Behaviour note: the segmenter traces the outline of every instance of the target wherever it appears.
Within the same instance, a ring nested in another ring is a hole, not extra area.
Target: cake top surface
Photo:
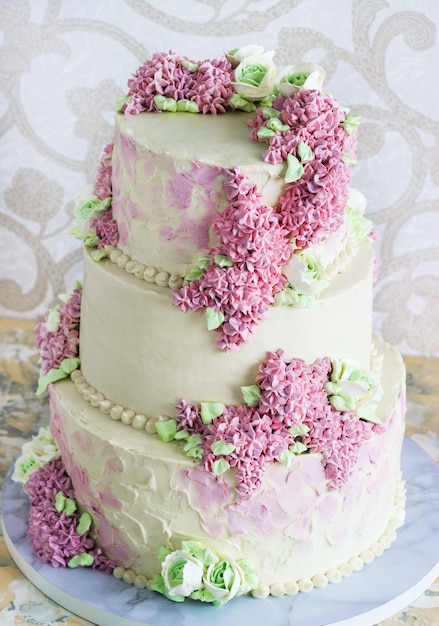
[[[261,144],[250,140],[250,130],[246,122],[252,118],[252,114],[237,111],[227,115],[196,115],[185,112],[174,114],[169,112],[147,115],[117,115],[117,124],[123,133],[135,139],[137,145],[148,149],[155,153],[172,154],[175,159],[197,160],[202,155],[203,162],[219,167],[232,168],[238,163],[242,166],[256,166],[260,168],[262,161],[262,151]],[[283,169],[283,164],[270,166],[266,164],[273,172]]]

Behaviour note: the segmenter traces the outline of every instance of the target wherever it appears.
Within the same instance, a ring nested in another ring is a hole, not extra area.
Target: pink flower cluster
[[[107,245],[116,246],[119,240],[119,234],[117,221],[113,219],[111,208],[100,213],[98,217],[93,218],[90,223],[90,226],[94,231],[99,240],[98,246],[99,250],[103,248]]]
[[[332,406],[324,389],[331,370],[330,358],[318,359],[310,365],[299,359],[288,360],[281,349],[276,353],[267,352],[267,363],[261,364],[256,380],[261,395],[256,406],[227,406],[222,414],[206,425],[201,418],[200,407],[188,404],[184,399],[177,406],[178,428],[200,436],[202,444],[202,462],[206,470],[211,470],[213,463],[219,458],[212,452],[212,444],[221,441],[234,446],[234,450],[223,457],[235,471],[238,501],[249,498],[258,490],[265,468],[281,459],[282,454],[298,441],[304,443],[310,452],[320,452],[325,473],[331,488],[339,489],[346,481],[356,462],[359,448],[369,438],[376,425],[358,419],[352,412],[341,413]],[[300,435],[292,435],[289,429],[298,425],[306,426],[308,431]]]
[[[128,82],[130,100],[123,105],[122,110],[125,114],[138,114],[144,111],[160,111],[153,100],[156,95],[177,100],[187,100],[196,103],[200,111],[204,114],[210,113],[214,115],[225,112],[234,92],[231,84],[232,78],[232,68],[225,56],[212,60],[207,60],[197,63],[185,57],[171,52],[167,53],[156,53],[140,67]]]
[[[112,197],[112,163],[113,143],[109,143],[104,148],[94,185],[93,193],[101,202]],[[107,245],[116,246],[119,240],[119,235],[117,221],[113,219],[112,207],[100,213],[98,217],[93,218],[90,223],[90,226],[94,231],[99,240],[98,247],[100,250]]]
[[[340,226],[348,197],[348,187],[351,175],[351,166],[343,160],[344,156],[354,157],[356,146],[356,131],[348,134],[341,125],[346,115],[336,100],[318,90],[301,90],[287,98],[277,97],[272,107],[279,112],[279,120],[290,128],[286,130],[277,130],[270,139],[259,138],[258,130],[267,123],[263,108],[259,108],[254,118],[247,123],[252,127],[251,138],[257,141],[268,142],[269,146],[264,155],[264,161],[271,163],[280,163],[292,155],[300,160],[299,145],[304,144],[312,150],[312,158],[303,162],[303,174],[299,179],[286,185],[285,194],[280,198],[279,209],[281,223],[296,240],[296,248],[305,248],[308,244],[321,241]]]
[[[79,348],[79,329],[82,289],[79,288],[74,290],[72,295],[68,302],[61,305],[59,309],[59,322],[57,331],[51,331],[47,328],[46,324],[48,316],[36,326],[35,333],[35,337],[36,347],[40,350],[41,369],[42,375],[46,374],[50,369],[58,368],[62,361],[67,358],[74,358],[78,356]]]
[[[273,303],[275,294],[283,288],[286,279],[282,275],[282,268],[292,254],[286,232],[279,224],[278,214],[271,208],[264,205],[256,188],[236,170],[228,173],[224,186],[229,205],[212,225],[220,244],[210,252],[210,263],[200,277],[179,289],[174,290],[173,303],[184,311],[210,308],[223,314],[224,320],[215,331],[219,336],[217,345],[226,350],[235,350],[250,337],[257,325],[264,317],[269,305]],[[225,266],[220,261],[225,258],[229,264]]]
[[[112,196],[112,163],[113,143],[109,143],[104,148],[94,184],[93,192],[98,199],[102,201]]]
[[[56,567],[66,567],[71,558],[79,554],[88,553],[94,557],[92,568],[111,573],[115,566],[95,543],[87,531],[81,535],[76,530],[80,515],[76,512],[71,515],[58,512],[55,506],[56,493],[63,492],[66,497],[74,499],[74,490],[61,458],[57,458],[44,466],[31,475],[25,488],[30,498],[30,509],[28,535],[38,558],[42,561]]]

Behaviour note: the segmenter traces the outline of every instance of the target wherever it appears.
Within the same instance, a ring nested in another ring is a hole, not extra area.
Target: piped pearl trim
[[[184,282],[184,277],[177,274],[172,274],[164,270],[159,270],[153,266],[148,266],[134,260],[127,254],[115,247],[108,245],[104,247],[107,252],[110,262],[116,265],[138,279],[161,287],[180,288]],[[328,279],[334,278],[352,259],[358,248],[358,240],[350,235],[347,239],[344,247],[337,256],[325,269],[325,274]]]
[[[317,574],[310,578],[304,578],[288,582],[284,584],[275,582],[270,585],[262,584],[255,588],[251,593],[254,598],[261,599],[271,596],[278,597],[285,595],[295,595],[300,592],[307,593],[316,588],[321,588],[340,582],[342,578],[350,576],[353,572],[358,571],[384,552],[396,538],[396,529],[404,523],[406,498],[405,482],[400,478],[396,485],[394,511],[382,536],[367,549],[360,554],[351,558],[337,567],[322,573]],[[139,588],[149,587],[151,581],[144,576],[136,574],[133,570],[122,567],[116,567],[113,571],[113,576]]]
[[[151,434],[156,434],[156,429],[155,424],[157,422],[169,420],[169,416],[149,417],[141,413],[137,413],[130,408],[126,408],[119,404],[115,404],[98,391],[92,386],[88,384],[81,371],[79,369],[72,372],[70,376],[78,391],[82,396],[85,401],[89,402],[91,406],[99,409],[102,413],[108,415],[113,421],[120,421],[126,425],[130,425],[137,430],[144,430]]]
[[[155,284],[160,287],[179,288],[183,285],[184,279],[181,275],[171,274],[164,270],[158,270],[157,268],[140,263],[134,260],[119,249],[111,246],[105,246],[110,261],[128,273],[139,279],[151,284]]]

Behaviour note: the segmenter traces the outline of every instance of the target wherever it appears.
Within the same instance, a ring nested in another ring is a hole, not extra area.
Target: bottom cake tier
[[[194,539],[225,559],[246,561],[258,578],[258,585],[251,591],[255,597],[289,594],[336,582],[381,554],[396,536],[395,529],[402,523],[405,498],[400,466],[405,414],[405,371],[401,356],[381,340],[375,339],[376,350],[382,359],[381,384],[384,391],[377,412],[383,423],[359,449],[356,463],[347,481],[338,489],[331,488],[323,467],[320,453],[308,453],[296,455],[288,466],[276,462],[266,468],[257,492],[248,499],[237,499],[233,471],[229,470],[219,477],[183,453],[179,441],[164,442],[144,424],[126,424],[113,413],[92,406],[71,380],[61,381],[51,386],[51,429],[72,482],[78,504],[92,515],[96,541],[117,566],[114,573],[130,582],[149,581],[162,570],[158,555],[163,545],[170,550],[178,550],[183,542]]]

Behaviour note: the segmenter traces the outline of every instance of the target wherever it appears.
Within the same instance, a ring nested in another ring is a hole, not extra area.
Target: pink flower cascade
[[[102,552],[87,531],[80,536],[76,530],[80,516],[77,512],[70,515],[57,511],[55,507],[55,500],[57,492],[62,492],[69,498],[74,499],[74,491],[69,477],[62,461],[59,457],[45,465],[31,475],[25,488],[30,498],[30,510],[28,536],[38,557],[42,562],[49,563],[55,567],[66,567],[71,558],[79,554],[87,553],[93,556],[94,560],[92,568],[111,573],[115,566]]]
[[[105,146],[98,170],[94,185],[94,193],[98,200],[103,201],[112,196],[112,161],[113,143],[110,143]],[[99,240],[98,247],[100,250],[107,245],[116,246],[118,242],[119,238],[118,226],[112,215],[112,208],[110,207],[98,217],[91,220],[90,226],[95,232]]]
[[[79,288],[74,290],[72,296],[67,303],[62,304],[59,309],[60,321],[59,319],[58,330],[54,331],[48,330],[46,324],[48,316],[36,326],[35,333],[35,337],[36,347],[40,350],[41,368],[41,372],[44,376],[49,370],[58,368],[63,360],[67,358],[77,358],[79,351],[79,329],[82,289]]]
[[[110,208],[103,212],[100,216],[91,220],[90,226],[95,232],[99,240],[98,246],[99,250],[103,248],[107,245],[116,246],[118,242],[119,238],[118,226],[116,220],[113,219],[112,214],[112,209]]]
[[[113,143],[111,142],[105,146],[103,152],[94,184],[93,192],[98,199],[102,201],[112,196],[112,163]]]
[[[207,60],[197,63],[183,56],[178,55],[170,51],[169,53],[156,53],[140,67],[128,82],[130,101],[123,105],[122,110],[125,114],[138,114],[144,111],[153,112],[159,110],[154,101],[154,96],[161,96],[177,100],[188,100],[196,103],[200,111],[204,114],[210,113],[214,115],[218,113],[224,113],[234,92],[231,85],[232,77],[232,68],[225,56],[212,60]],[[198,66],[196,71],[190,70],[191,66]]]
[[[352,166],[342,160],[345,155],[355,156],[357,132],[348,134],[341,125],[346,115],[337,101],[317,90],[302,90],[287,98],[278,96],[272,106],[280,112],[279,118],[282,123],[289,126],[289,130],[278,130],[269,140],[258,137],[257,132],[266,122],[262,108],[258,109],[254,118],[247,122],[252,127],[251,138],[257,141],[268,142],[269,146],[264,155],[264,161],[271,163],[280,163],[286,160],[290,154],[299,159],[298,148],[301,143],[306,144],[313,152],[311,160],[303,162],[304,171],[300,179],[286,185],[285,193],[280,199],[278,208],[282,224],[295,239],[297,248],[305,248],[308,244],[321,241],[341,225],[344,211],[348,198],[348,189]]]
[[[304,443],[310,452],[320,452],[325,473],[331,488],[340,489],[347,479],[356,462],[359,448],[370,436],[376,425],[358,419],[352,412],[341,413],[332,406],[324,389],[331,370],[330,358],[318,359],[310,366],[300,359],[286,360],[282,349],[276,353],[268,352],[266,364],[261,364],[256,379],[260,392],[258,404],[254,407],[243,405],[226,407],[222,415],[208,424],[203,423],[199,407],[190,405],[183,399],[177,406],[179,429],[199,435],[202,442],[202,462],[206,470],[210,471],[214,462],[218,458],[212,451],[212,444],[219,441],[235,446],[234,451],[223,457],[236,472],[235,477],[237,484],[237,501],[248,499],[258,490],[265,468],[279,460],[284,452],[297,441]],[[297,425],[308,426],[308,432],[300,436],[292,435],[288,429]]]
[[[275,294],[283,289],[285,279],[282,275],[282,268],[291,254],[286,232],[279,224],[279,218],[275,211],[262,203],[260,195],[247,179],[236,170],[228,173],[224,186],[229,205],[217,219],[212,227],[219,240],[219,246],[211,251],[210,256],[211,261],[199,279],[192,280],[188,285],[174,291],[173,303],[184,311],[210,308],[223,313],[225,321],[214,331],[220,336],[216,345],[226,350],[235,350],[250,337],[257,325],[264,317],[269,305],[273,303]],[[218,255],[229,259],[234,264],[226,267],[222,266],[218,260]]]

